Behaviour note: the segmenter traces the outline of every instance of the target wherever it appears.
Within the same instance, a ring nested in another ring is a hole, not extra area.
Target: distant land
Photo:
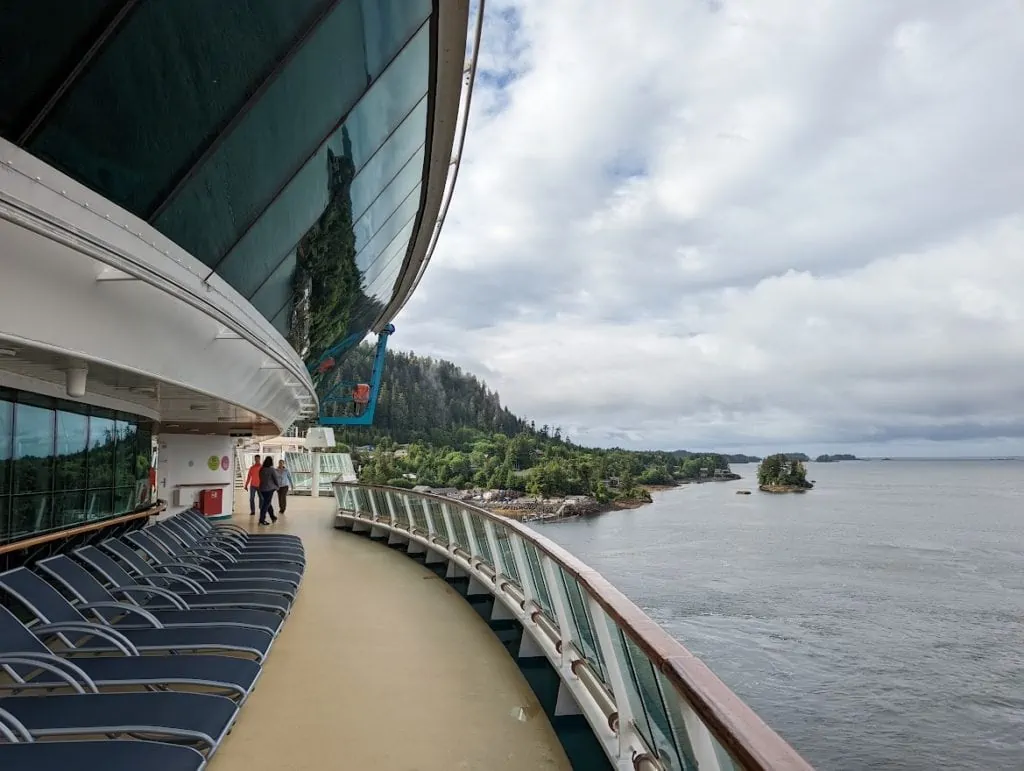
[[[823,463],[845,461],[854,461],[858,459],[854,454],[824,454],[816,457],[814,462]]]

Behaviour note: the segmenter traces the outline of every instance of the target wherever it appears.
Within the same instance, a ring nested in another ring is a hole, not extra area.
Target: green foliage
[[[806,470],[803,463],[800,459],[792,459],[785,454],[780,453],[766,457],[761,463],[758,469],[758,485],[810,487],[810,483],[806,480]]]
[[[513,490],[541,496],[588,495],[600,501],[650,499],[641,485],[664,485],[713,477],[716,470],[729,472],[729,461],[722,455],[707,453],[640,452],[577,447],[564,436],[560,427],[540,427],[520,418],[501,405],[498,395],[475,377],[464,373],[452,363],[405,353],[388,353],[373,427],[334,430],[337,442],[354,448],[372,446],[373,450],[354,452],[363,482],[389,485],[396,479],[432,487],[479,488]],[[339,364],[336,376],[347,381],[366,380],[372,368],[373,348],[360,345]],[[414,482],[404,478],[403,474],[414,475]]]

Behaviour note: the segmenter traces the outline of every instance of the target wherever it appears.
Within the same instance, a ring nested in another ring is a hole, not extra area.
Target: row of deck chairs
[[[194,771],[203,768],[229,731],[262,672],[262,664],[291,609],[305,569],[304,547],[298,537],[285,534],[250,534],[234,525],[212,525],[195,511],[188,511],[126,535],[38,561],[31,570],[23,567],[0,573],[0,594],[31,620],[26,624],[2,605],[0,611],[0,767],[4,771],[67,771],[71,769]]]

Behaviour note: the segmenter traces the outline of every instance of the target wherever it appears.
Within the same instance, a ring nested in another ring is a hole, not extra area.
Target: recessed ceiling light
[[[18,353],[18,349],[4,347],[0,349],[0,356],[9,357],[15,357]]]
[[[138,386],[134,387],[131,387],[128,389],[130,393],[137,394],[145,394],[150,395],[155,394],[156,390],[156,386]]]
[[[209,405],[203,404],[193,404],[189,406],[191,411],[205,411],[209,409]]]

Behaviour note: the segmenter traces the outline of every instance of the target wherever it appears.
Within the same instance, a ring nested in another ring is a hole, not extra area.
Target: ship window
[[[421,148],[409,160],[398,175],[382,190],[378,196],[356,221],[354,228],[356,249],[360,257],[356,259],[365,273],[364,265],[369,265],[383,251],[380,247],[382,235],[390,232],[393,238],[396,220],[402,220],[403,224],[411,215],[402,217],[400,210],[412,203],[414,211],[418,208],[424,157],[423,149]],[[367,284],[371,280],[367,277]]]
[[[23,403],[18,403],[15,408],[14,463],[14,481],[13,490],[14,494],[38,493],[51,490],[53,473],[55,430],[54,424],[55,414],[54,410]],[[25,507],[19,506],[19,511]]]
[[[122,4],[121,0],[33,0],[33,2],[9,2],[4,4],[2,25],[3,49],[3,75],[0,79],[0,132],[11,141],[15,141],[46,103],[55,88],[72,70],[93,41],[114,17]]]
[[[158,229],[212,268],[267,206],[278,191],[331,132],[337,121],[352,107],[374,77],[367,70],[358,1],[340,2],[208,159],[154,220]]]
[[[375,274],[370,271],[377,259],[391,245],[407,223],[415,217],[419,208],[420,198],[420,186],[418,185],[412,190],[407,192],[406,196],[395,210],[381,223],[380,228],[356,256],[356,264],[365,277],[368,284],[372,283]]]
[[[12,465],[13,415],[14,403],[5,400],[0,402],[0,497],[9,493],[11,484],[10,479]],[[3,535],[2,526],[0,528],[0,539]]]
[[[86,455],[88,444],[89,419],[86,415],[62,411],[57,411],[57,447],[55,472],[56,478],[55,490],[81,490],[87,488]]]
[[[94,415],[90,420],[89,433],[88,474],[89,488],[110,488],[113,484],[113,474],[116,439],[116,425],[113,419]]]
[[[423,28],[354,107],[343,124],[317,150],[216,268],[218,273],[246,298],[255,296],[265,279],[304,241],[312,241],[315,236],[331,227],[349,229],[345,235],[351,240],[353,223],[367,210],[425,139],[427,74],[423,64],[429,54],[428,28]],[[355,250],[355,244],[339,244],[333,248]],[[415,180],[422,176],[422,163]]]
[[[205,0],[142,3],[132,10],[45,122],[28,149],[145,219],[185,170],[192,166],[270,75],[277,63],[319,16],[327,0],[247,0],[243,3],[210,2]],[[59,25],[47,24],[48,29],[63,27],[64,6],[78,3],[62,3]]]

